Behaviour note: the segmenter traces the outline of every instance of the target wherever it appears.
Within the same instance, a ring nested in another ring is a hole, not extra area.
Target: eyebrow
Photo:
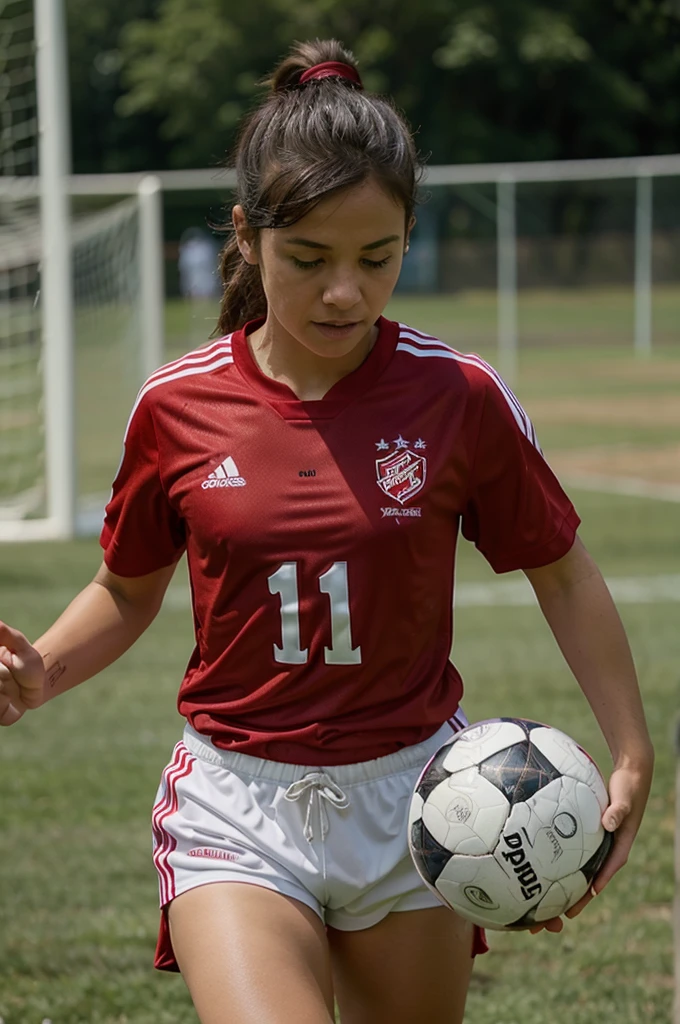
[[[296,237],[285,240],[285,244],[307,246],[305,247],[321,250],[332,250],[331,246],[326,245],[307,239]],[[369,251],[374,250],[394,241],[399,241],[400,235],[392,235],[368,244],[361,247],[361,251]]]

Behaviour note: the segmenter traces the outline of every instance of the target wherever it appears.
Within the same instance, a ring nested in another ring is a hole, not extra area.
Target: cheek
[[[305,278],[304,274],[292,266],[277,262],[274,267],[268,267],[266,272],[263,276],[263,283],[268,302],[272,308],[293,310],[306,302],[308,297],[314,292],[314,287],[311,281]]]
[[[384,307],[392,294],[399,278],[401,268],[401,264],[394,269],[384,273],[376,272],[375,280],[371,289],[371,295],[374,301]]]

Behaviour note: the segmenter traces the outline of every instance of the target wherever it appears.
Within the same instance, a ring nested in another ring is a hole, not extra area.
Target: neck
[[[322,399],[335,384],[362,364],[375,344],[379,329],[374,325],[370,330],[350,352],[337,358],[320,356],[308,349],[282,328],[280,324],[268,316],[264,324],[247,337],[249,349],[259,369],[264,375],[289,387],[300,401],[312,401]]]

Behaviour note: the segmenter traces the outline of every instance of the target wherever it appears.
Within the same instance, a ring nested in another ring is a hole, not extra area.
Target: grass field
[[[151,967],[157,927],[156,881],[150,855],[150,809],[161,771],[181,730],[174,699],[192,644],[185,585],[178,578],[156,622],[128,654],[100,676],[0,734],[0,1019],[12,1024],[191,1024],[197,1019],[180,978],[154,973]],[[679,583],[663,600],[644,589],[620,605],[637,663],[658,761],[649,809],[629,865],[592,906],[560,935],[491,934],[491,953],[477,962],[465,1021],[474,1024],[668,1024],[672,999],[673,780],[672,728],[680,703]],[[522,354],[517,390],[536,423],[547,457],[567,475],[616,471],[654,481],[680,480],[680,460],[672,459],[680,443],[680,342],[663,344],[648,363],[636,363],[629,347],[616,343],[616,324],[610,319],[606,344],[528,346]],[[508,713],[552,722],[578,738],[606,769],[610,761],[596,724],[536,608],[505,601],[503,588],[474,549],[462,544],[457,583],[489,585],[490,604],[462,603],[457,612],[454,657],[467,682],[466,711],[471,720]],[[680,579],[680,506],[676,503],[569,488],[584,522],[580,533],[610,580]],[[0,615],[32,636],[39,634],[94,572],[100,556],[95,540],[74,543],[0,546]],[[465,349],[479,349],[492,358],[491,344],[466,343],[476,317],[488,325],[493,319],[474,299],[463,311],[417,300],[395,302],[392,313]],[[118,462],[119,441],[100,406],[100,433],[81,440],[102,478],[109,459]],[[196,313],[172,306],[167,313],[172,352],[196,345]],[[91,354],[92,373],[80,392],[97,408],[97,358]],[[562,330],[565,314],[558,304],[551,317]],[[581,309],[572,314],[587,329],[587,317]],[[549,323],[549,302],[541,315]]]

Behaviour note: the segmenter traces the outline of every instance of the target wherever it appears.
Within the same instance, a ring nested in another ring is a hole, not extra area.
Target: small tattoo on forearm
[[[53,688],[61,677],[66,672],[66,667],[57,661],[47,670],[47,676],[50,688]]]

